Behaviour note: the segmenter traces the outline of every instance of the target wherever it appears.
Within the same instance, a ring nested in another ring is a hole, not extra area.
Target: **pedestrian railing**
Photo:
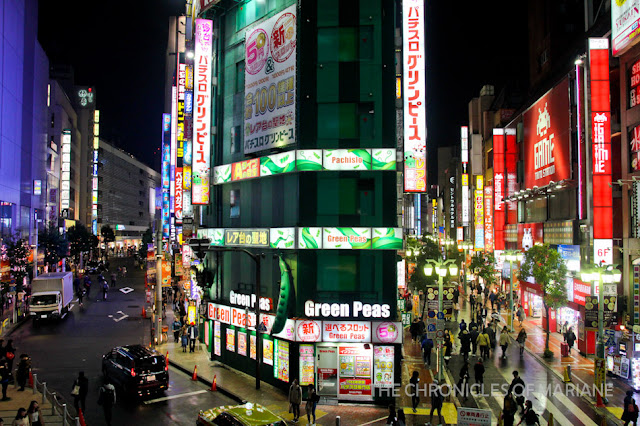
[[[80,426],[80,420],[78,416],[72,416],[68,409],[67,405],[62,398],[60,398],[56,392],[49,389],[46,382],[40,382],[38,379],[38,375],[34,373],[33,376],[33,394],[35,395],[39,391],[42,395],[42,402],[43,406],[47,402],[51,402],[51,416],[58,416],[62,417],[63,426]],[[16,386],[17,388],[17,381]]]

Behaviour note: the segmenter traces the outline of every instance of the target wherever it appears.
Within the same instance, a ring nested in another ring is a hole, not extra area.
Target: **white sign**
[[[599,264],[603,263],[606,264],[613,264],[613,240],[609,239],[594,239],[594,263]]]
[[[326,149],[323,153],[323,165],[326,170],[345,170],[349,171],[366,170],[371,170],[371,157],[370,150],[360,149]]]
[[[401,344],[403,340],[403,327],[401,322],[373,322],[372,325],[373,330],[372,335],[372,343],[378,343],[395,344],[393,343]]]
[[[613,55],[618,56],[622,54],[622,51],[635,44],[638,39],[638,26],[640,23],[640,0],[617,0],[611,2],[611,11],[612,41]]]
[[[358,321],[348,322],[323,321],[322,326],[322,338],[324,342],[371,342],[371,323]]]
[[[194,119],[193,128],[195,136],[192,145],[192,192],[191,205],[205,205],[209,203],[210,190],[209,185],[210,174],[211,120],[212,60],[213,21],[203,19],[196,19],[194,71],[195,100],[194,104]]]
[[[323,228],[323,249],[346,249],[364,247],[370,242],[371,236],[371,228]]]
[[[412,192],[426,192],[426,187],[426,95],[425,84],[426,78],[425,55],[425,37],[424,30],[425,20],[423,0],[404,0],[402,4],[403,38],[403,78],[404,136],[404,158],[405,164],[404,183],[405,191]]]
[[[297,35],[296,30],[296,4],[269,19],[249,29],[245,35],[245,92],[244,129],[244,154],[295,144],[295,108],[296,104],[295,89]]]
[[[296,329],[295,335],[296,341],[303,342],[317,342],[321,341],[321,335],[322,321],[308,320],[296,320],[295,331]]]
[[[230,295],[230,303],[233,305],[237,305],[249,308],[254,308],[256,300],[256,294],[247,294],[237,293],[231,290]],[[262,297],[260,299],[260,310],[268,312],[272,310],[272,301],[270,298]]]
[[[463,407],[458,407],[457,412],[457,422],[458,426],[490,426],[491,424],[492,414],[491,410],[476,409]]]
[[[331,317],[340,318],[357,317],[361,316],[367,318],[389,318],[391,313],[389,304],[373,304],[363,303],[359,301],[355,301],[351,304],[345,303],[317,303],[311,300],[306,300],[304,307],[305,316],[310,317]]]
[[[70,182],[71,180],[70,175],[71,153],[71,134],[69,130],[63,130],[61,148],[62,153],[61,158],[61,186],[62,190],[60,192],[60,210],[70,208]]]
[[[406,269],[405,263],[405,259],[403,259],[397,262],[397,285],[398,289],[404,289],[406,286],[405,279],[405,267]]]

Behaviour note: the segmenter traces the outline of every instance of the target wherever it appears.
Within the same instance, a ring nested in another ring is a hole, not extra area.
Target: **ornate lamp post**
[[[510,330],[513,334],[514,330],[513,326],[514,318],[513,290],[514,271],[513,268],[513,263],[516,262],[520,263],[523,258],[523,253],[518,250],[505,250],[502,255],[503,261],[508,261],[510,266],[510,290],[509,294],[510,304]]]

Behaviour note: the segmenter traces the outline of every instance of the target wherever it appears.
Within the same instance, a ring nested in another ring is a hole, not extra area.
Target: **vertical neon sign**
[[[209,203],[210,194],[209,183],[210,176],[211,114],[212,62],[212,48],[213,26],[212,20],[196,19],[195,56],[194,70],[195,74],[194,127],[195,138],[193,142],[192,169],[192,205],[205,205]]]
[[[475,184],[474,202],[475,222],[475,250],[479,251],[484,249],[484,212],[483,175],[477,175]]]
[[[93,147],[92,181],[92,233],[97,236],[98,202],[98,164],[99,142],[99,133],[100,111],[95,109],[94,114],[94,124]]]
[[[426,69],[425,65],[424,8],[424,0],[403,0],[403,64],[404,104],[404,188],[405,192],[426,192],[427,186],[426,163],[426,94],[425,89]]]
[[[170,150],[171,128],[171,114],[165,113],[163,115],[162,132],[162,167],[161,171],[162,199],[162,227],[163,239],[169,239],[170,235],[170,166],[171,154]]]
[[[504,250],[505,246],[504,236],[505,214],[504,192],[505,174],[505,138],[503,129],[493,129],[493,153],[494,159],[493,163],[494,205],[494,215],[493,215],[495,235],[494,240],[495,250]]]
[[[468,226],[470,219],[469,187],[468,162],[468,126],[461,126],[461,151],[462,173],[461,180],[462,222],[462,226]]]
[[[609,264],[613,263],[612,202],[612,193],[611,184],[612,180],[611,157],[610,93],[609,80],[609,43],[607,38],[589,38],[589,45],[592,137],[593,167],[593,203],[594,207],[593,222],[594,250],[594,263],[603,262]]]

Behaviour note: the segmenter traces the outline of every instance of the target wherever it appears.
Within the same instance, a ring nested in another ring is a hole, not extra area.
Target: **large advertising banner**
[[[165,113],[163,115],[162,142],[162,156],[161,175],[162,197],[162,206],[161,210],[162,218],[162,227],[163,239],[168,239],[170,236],[170,159],[171,155],[170,148],[170,142],[171,118],[171,114]]]
[[[476,184],[474,194],[475,231],[475,236],[474,245],[476,251],[483,250],[485,241],[484,240],[484,203],[483,178],[480,174],[476,176]]]
[[[591,108],[593,159],[593,213],[594,263],[602,263],[613,264],[613,239],[612,231],[613,213],[612,206],[611,127],[609,75],[609,47],[607,38],[589,38],[589,45]]]
[[[425,55],[425,41],[424,28],[425,24],[424,5],[423,0],[403,0],[403,61],[404,111],[404,192],[427,192],[426,157],[426,99],[425,82],[426,78]]]
[[[484,212],[484,227],[485,251],[493,251],[494,247],[493,228],[493,186],[488,185],[484,187],[484,201],[485,205]]]
[[[195,137],[192,143],[192,194],[191,205],[205,205],[209,203],[210,193],[209,182],[210,176],[211,120],[212,59],[213,24],[212,20],[196,19],[194,78],[195,99],[194,112],[194,133]]]
[[[570,126],[569,81],[566,77],[556,86],[544,95],[524,113],[524,164],[525,170],[524,183],[526,188],[543,187],[552,181],[557,182],[571,177],[570,153],[570,145],[571,139]]]
[[[640,32],[638,30],[640,23],[640,1],[636,0],[616,0],[611,2],[611,9],[612,47],[614,56],[619,56],[638,41]]]
[[[516,128],[509,128],[505,130],[505,140],[506,144],[505,155],[506,187],[506,196],[510,197],[514,195],[518,189],[517,176],[518,146],[516,138]],[[517,222],[517,201],[509,201],[507,204],[507,223],[513,224]]]
[[[505,138],[503,129],[493,129],[493,154],[494,158],[493,165],[493,186],[494,208],[493,218],[494,226],[494,245],[496,250],[505,250],[504,230],[506,214],[506,207],[504,202],[505,186]]]
[[[297,41],[296,26],[296,6],[294,4],[280,13],[252,28],[247,31],[245,37],[245,92],[244,135],[244,153],[247,154],[277,147],[283,147],[295,143],[295,129],[296,45]]]

